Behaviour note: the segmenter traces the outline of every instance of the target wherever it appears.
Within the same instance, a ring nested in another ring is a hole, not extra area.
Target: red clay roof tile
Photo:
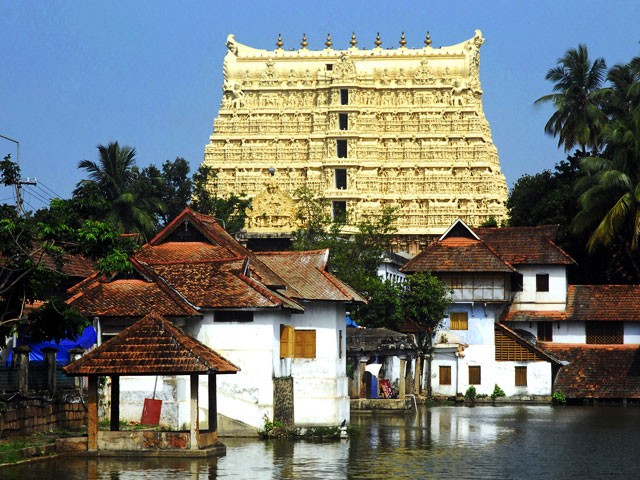
[[[241,369],[155,313],[146,316],[100,346],[64,368],[67,375],[151,375],[164,374],[168,375],[191,374],[233,374]]]
[[[554,390],[559,390],[568,398],[609,398],[613,399],[632,398],[640,398],[640,345],[583,345],[546,343],[541,343],[541,347],[559,359],[568,362],[568,365],[561,367],[554,382]]]
[[[273,252],[266,252],[256,253],[257,257],[286,281],[289,288],[281,293],[294,298],[312,300],[325,300],[349,302],[355,301],[360,302],[366,301],[350,287],[342,282],[326,270],[329,251],[325,250],[307,251]]]
[[[432,243],[423,251],[402,267],[401,271],[409,273],[422,271],[437,272],[499,272],[510,273],[516,271],[513,267],[497,255],[484,241],[458,237],[448,237],[440,241]]]

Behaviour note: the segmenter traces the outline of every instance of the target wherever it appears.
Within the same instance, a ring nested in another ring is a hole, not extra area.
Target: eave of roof
[[[64,367],[65,373],[72,376],[89,375],[168,375],[191,374],[234,374],[240,369],[220,355],[158,315],[150,314],[141,319],[81,358]]]

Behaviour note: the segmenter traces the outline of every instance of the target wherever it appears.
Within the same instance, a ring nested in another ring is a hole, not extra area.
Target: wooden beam
[[[190,374],[190,396],[191,400],[190,404],[191,408],[190,413],[190,450],[198,450],[199,425],[198,384],[198,380],[199,376],[196,374]]]
[[[120,393],[119,376],[115,375],[111,377],[111,400],[110,423],[110,431],[119,431],[119,421],[120,411],[119,409]]]
[[[98,447],[97,443],[98,429],[98,376],[94,375],[89,376],[87,407],[88,413],[88,451],[97,451]]]
[[[209,424],[208,428],[209,432],[217,432],[217,377],[215,373],[208,375],[208,406]]]

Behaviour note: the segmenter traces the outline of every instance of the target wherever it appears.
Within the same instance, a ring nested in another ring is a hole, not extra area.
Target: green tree
[[[417,324],[420,328],[416,335],[420,356],[417,363],[416,371],[422,381],[422,373],[425,355],[429,354],[429,359],[426,378],[431,378],[431,352],[433,348],[432,341],[434,332],[442,323],[450,301],[450,291],[444,283],[431,274],[423,272],[417,272],[406,277],[405,287],[402,293],[402,304],[404,318]],[[430,382],[427,381],[427,397],[431,396]]]
[[[606,64],[604,58],[598,58],[592,63],[589,57],[587,47],[581,43],[577,49],[570,49],[558,61],[556,66],[548,71],[545,78],[555,83],[553,89],[554,93],[546,95],[538,99],[535,103],[552,103],[555,109],[554,113],[545,125],[545,132],[558,138],[558,146],[563,146],[567,152],[578,145],[585,154],[588,149],[594,152],[598,150],[602,141],[601,137],[602,129],[605,119],[598,101],[598,94],[606,75]]]
[[[246,193],[232,194],[225,198],[218,197],[216,191],[212,190],[211,186],[216,176],[216,171],[210,167],[202,164],[192,178],[193,184],[193,191],[191,201],[191,206],[195,211],[212,216],[222,223],[224,228],[229,232],[233,234],[241,230],[244,226],[246,218],[246,210],[249,205],[249,201],[246,197]]]
[[[64,301],[69,283],[64,267],[70,256],[79,254],[98,260],[98,267],[105,272],[125,271],[131,268],[128,258],[136,245],[130,237],[122,237],[114,226],[93,220],[84,220],[78,216],[73,200],[54,199],[48,209],[42,209],[32,216],[19,216],[14,207],[0,205],[3,214],[0,220],[0,338],[4,339],[14,333],[36,340],[59,340],[63,338],[73,338],[86,326],[88,319],[68,307]],[[4,172],[6,167],[20,176],[18,165],[3,164],[0,168]]]
[[[613,86],[603,91],[602,95],[606,100],[605,106],[609,119],[603,131],[604,148],[601,155],[584,158],[580,164],[583,174],[577,183],[580,209],[572,224],[576,232],[588,232],[587,251],[592,254],[609,250],[610,255],[622,269],[620,273],[622,278],[632,282],[640,281],[639,239],[640,235],[640,60],[635,58],[627,64],[614,67],[608,77]]]
[[[148,196],[155,188],[141,188],[150,184],[140,179],[140,173],[135,164],[135,149],[127,146],[122,147],[115,141],[106,146],[98,144],[99,157],[97,162],[86,160],[82,160],[77,166],[88,173],[89,179],[80,182],[74,194],[88,183],[94,183],[90,188],[95,188],[103,197],[109,206],[106,217],[102,219],[116,226],[121,231],[125,233],[139,233],[146,239],[153,235],[158,228],[157,213],[165,210],[156,195]]]
[[[162,168],[163,187],[161,193],[160,198],[166,209],[163,215],[164,224],[166,224],[175,218],[189,203],[192,194],[193,186],[193,180],[189,178],[190,168],[188,163],[183,157],[178,157],[172,162],[168,160],[163,163]]]

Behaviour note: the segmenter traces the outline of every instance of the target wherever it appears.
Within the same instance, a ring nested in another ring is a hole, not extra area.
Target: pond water
[[[352,416],[352,424],[359,427],[358,433],[347,440],[324,443],[301,441],[262,441],[247,439],[224,439],[228,454],[218,459],[88,459],[77,457],[60,458],[0,470],[2,480],[51,479],[63,480],[97,479],[119,480],[140,479],[435,479],[445,478],[468,479],[544,479],[637,478],[640,474],[640,409],[615,407],[486,406],[472,407],[444,407],[420,408],[417,413],[406,416]]]

